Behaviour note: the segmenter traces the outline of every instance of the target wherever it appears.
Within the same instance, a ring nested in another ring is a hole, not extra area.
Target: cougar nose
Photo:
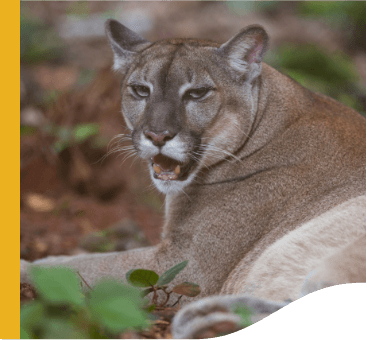
[[[151,140],[154,145],[157,146],[162,146],[168,141],[174,138],[175,134],[170,132],[167,130],[163,132],[157,133],[147,130],[144,133],[147,138],[147,139]]]

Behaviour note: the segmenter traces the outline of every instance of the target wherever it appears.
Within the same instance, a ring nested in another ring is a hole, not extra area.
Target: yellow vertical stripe
[[[20,2],[16,0],[2,1],[1,40],[1,104],[0,123],[1,131],[0,135],[1,141],[1,180],[2,184],[1,191],[1,221],[0,251],[1,267],[0,290],[1,294],[0,339],[20,339],[19,318],[20,303],[19,280],[20,233],[19,227],[20,203],[20,133],[19,122],[20,116],[19,112],[20,56]]]

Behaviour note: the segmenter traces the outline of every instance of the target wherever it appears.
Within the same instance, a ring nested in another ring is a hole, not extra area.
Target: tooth
[[[159,166],[155,164],[153,166],[154,171],[158,174],[162,173],[161,172],[161,170]]]
[[[177,165],[175,169],[174,170],[175,174],[178,175],[180,174],[180,165]]]

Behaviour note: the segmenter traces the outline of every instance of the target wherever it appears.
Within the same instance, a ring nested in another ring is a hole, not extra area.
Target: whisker
[[[203,144],[206,145],[212,150],[209,151],[216,151],[221,152],[233,158],[241,163],[243,163],[241,159],[236,156],[228,151],[220,148],[212,144],[208,143],[209,144]]]
[[[190,201],[191,201],[191,199],[187,193],[181,188],[180,191],[181,192],[185,194]]]
[[[123,143],[132,141],[132,137],[130,132],[130,134],[126,134],[122,133],[123,134],[118,134],[113,137],[110,141],[107,146],[107,153],[94,163],[93,164],[99,163],[99,162],[103,163],[103,162],[107,157],[113,153],[127,150],[135,148],[133,146],[133,145],[126,146],[122,146]]]
[[[136,154],[130,166],[130,169],[134,163],[137,159],[140,159],[139,155]]]

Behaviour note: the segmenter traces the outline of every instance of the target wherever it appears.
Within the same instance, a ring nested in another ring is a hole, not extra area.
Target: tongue
[[[153,157],[153,162],[158,165],[164,171],[172,171],[180,164],[179,162],[172,159],[161,154],[159,154]]]

